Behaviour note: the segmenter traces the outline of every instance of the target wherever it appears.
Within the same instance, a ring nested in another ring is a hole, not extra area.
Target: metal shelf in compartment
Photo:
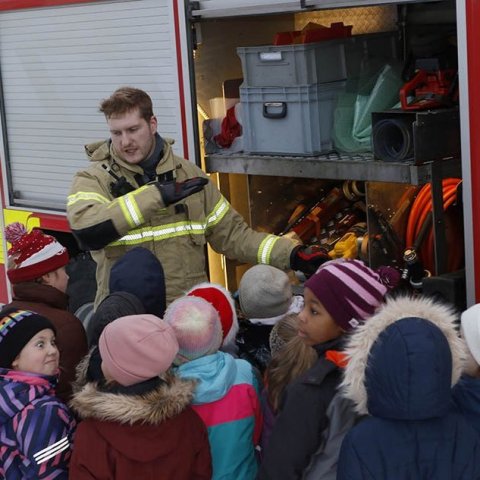
[[[334,152],[314,157],[301,157],[273,155],[256,155],[240,153],[231,155],[212,154],[205,158],[206,169],[208,173],[227,173],[255,175],[313,178],[326,179],[344,179],[400,183],[418,185],[432,181],[432,169],[441,168],[443,178],[451,176],[461,177],[461,163],[459,158],[451,158],[439,160],[419,165],[399,162],[384,162],[375,160],[372,154],[340,154]]]

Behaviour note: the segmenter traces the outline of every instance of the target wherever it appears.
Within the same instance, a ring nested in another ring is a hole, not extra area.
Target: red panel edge
[[[470,155],[472,206],[473,255],[474,261],[475,294],[476,302],[480,302],[480,190],[478,187],[480,184],[480,142],[478,138],[478,133],[480,130],[480,91],[478,87],[480,84],[480,2],[477,0],[466,0],[466,17],[468,74],[469,96],[470,140]]]
[[[29,8],[48,7],[79,3],[91,3],[98,0],[2,0],[0,3],[0,11],[25,9]]]
[[[55,231],[71,233],[68,221],[66,216],[52,214],[42,213],[32,213],[31,217],[40,219],[40,227],[43,229]]]
[[[180,107],[183,139],[184,157],[188,159],[189,155],[186,123],[185,98],[183,79],[183,74],[182,57],[180,33],[179,23],[178,0],[173,0],[173,8],[175,32],[176,55],[177,61],[178,82],[180,102]]]
[[[7,303],[9,302],[8,287],[6,271],[6,268],[4,264],[0,264],[0,302],[3,303]]]

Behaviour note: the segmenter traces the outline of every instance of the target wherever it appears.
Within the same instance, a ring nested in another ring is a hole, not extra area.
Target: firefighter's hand
[[[193,194],[201,191],[208,182],[208,178],[199,177],[195,177],[182,182],[178,182],[174,181],[161,183],[155,183],[160,192],[165,206],[175,203]]]
[[[302,245],[295,248],[292,252],[290,258],[291,268],[294,270],[298,270],[305,274],[307,278],[314,274],[321,265],[331,259],[325,249],[317,245],[306,246]]]

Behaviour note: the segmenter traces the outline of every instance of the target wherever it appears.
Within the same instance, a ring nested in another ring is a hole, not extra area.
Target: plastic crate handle
[[[278,119],[285,118],[287,114],[287,106],[286,102],[264,102],[263,107],[263,116],[266,118],[274,119]],[[269,107],[272,108],[277,108],[281,107],[281,110],[278,112],[272,112],[268,111]]]
[[[272,52],[260,52],[259,55],[259,60],[262,62],[277,62],[282,61],[282,52],[280,51],[274,51]]]

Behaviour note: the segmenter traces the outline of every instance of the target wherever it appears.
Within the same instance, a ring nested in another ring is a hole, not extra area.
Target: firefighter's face
[[[131,164],[137,164],[147,158],[153,151],[155,147],[155,134],[157,130],[157,121],[154,115],[148,122],[140,116],[139,110],[136,109],[124,114],[110,117],[107,120],[113,145],[116,152],[122,159]]]

